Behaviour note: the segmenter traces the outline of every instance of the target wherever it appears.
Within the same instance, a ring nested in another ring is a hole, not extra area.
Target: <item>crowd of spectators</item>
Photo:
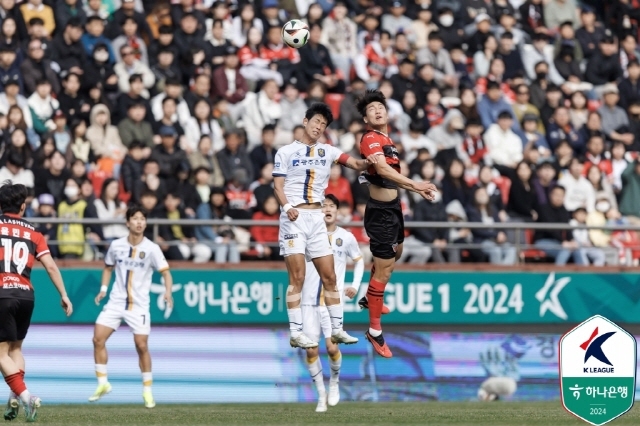
[[[639,224],[640,210],[640,53],[638,45],[639,0],[400,0],[335,0],[172,1],[126,0],[0,0],[0,180],[11,179],[33,189],[29,217],[98,218],[105,220],[122,219],[127,203],[138,202],[151,211],[150,217],[174,219],[176,224],[159,227],[157,239],[169,260],[239,262],[241,258],[278,259],[277,227],[181,226],[178,219],[236,219],[277,220],[280,211],[273,195],[271,172],[276,149],[300,136],[303,113],[312,102],[327,101],[337,118],[321,139],[355,156],[365,128],[353,101],[368,88],[380,89],[388,99],[389,131],[402,156],[402,174],[436,183],[440,190],[434,203],[400,192],[407,221],[481,222],[486,228],[412,229],[407,233],[403,261],[414,263],[472,261],[511,265],[526,257],[597,265],[636,262],[638,237],[632,232],[583,231],[574,225]],[[57,257],[89,259],[100,257],[109,241],[127,234],[123,225],[42,224],[41,229],[54,246]],[[353,172],[336,166],[332,170],[328,191],[340,199],[339,219],[345,223],[362,219],[368,194]],[[290,18],[304,19],[310,27],[310,42],[298,51],[282,44],[280,27]],[[502,232],[491,225],[501,222],[566,223],[562,231]],[[352,230],[365,249],[368,239],[360,228]],[[535,250],[517,251],[514,242],[529,243]]]

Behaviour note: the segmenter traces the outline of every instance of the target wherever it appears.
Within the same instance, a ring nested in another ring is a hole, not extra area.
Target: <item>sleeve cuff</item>
[[[272,173],[272,177],[284,177],[288,176],[286,174],[276,173]]]
[[[46,254],[50,254],[50,250],[46,250],[46,251],[41,252],[36,255],[36,259],[40,259],[39,258]]]

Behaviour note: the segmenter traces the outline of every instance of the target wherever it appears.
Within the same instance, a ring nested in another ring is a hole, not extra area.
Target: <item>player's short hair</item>
[[[335,204],[336,208],[340,207],[340,203],[338,199],[335,195],[331,194],[327,194],[326,196],[325,194],[325,201],[327,200]]]
[[[10,180],[5,180],[0,187],[0,209],[3,214],[16,214],[20,213],[21,207],[25,203],[28,193],[26,186],[22,184],[15,184]]]
[[[148,216],[148,213],[146,209],[145,209],[141,206],[137,205],[133,205],[128,208],[126,212],[126,220],[129,221],[135,214],[140,213],[144,216],[146,220]]]
[[[318,102],[312,104],[307,110],[305,114],[305,119],[310,120],[316,115],[321,115],[327,122],[327,127],[333,122],[334,118],[331,110],[329,106],[324,103]]]
[[[356,107],[361,116],[364,117],[366,116],[366,110],[369,104],[375,102],[379,102],[383,104],[386,110],[387,107],[386,98],[383,93],[378,90],[367,90],[363,96],[359,98],[356,102]]]

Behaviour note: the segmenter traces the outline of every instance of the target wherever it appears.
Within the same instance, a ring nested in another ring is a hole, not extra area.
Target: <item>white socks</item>
[[[95,371],[99,386],[100,385],[106,384],[108,382],[107,375],[107,365],[105,364],[95,364]]]
[[[341,352],[339,352],[333,356],[329,355],[330,375],[330,382],[334,383],[339,381],[339,377],[342,360]]]
[[[143,372],[142,374],[143,388],[143,392],[149,392],[151,391],[152,381],[152,372]]]
[[[342,330],[343,324],[343,307],[341,303],[333,305],[327,305],[326,307],[329,313],[332,329],[332,334],[336,334],[338,332]]]
[[[30,403],[30,399],[31,395],[29,391],[28,390],[24,390],[19,396],[20,400],[24,403],[23,404],[27,405]]]
[[[322,366],[319,357],[315,356],[317,357],[311,358],[307,358],[307,366],[314,383],[319,394],[323,394],[326,393],[323,377]]]
[[[369,328],[369,334],[374,337],[377,337],[381,335],[382,333],[382,331],[380,330],[376,330],[372,328]]]
[[[292,338],[295,338],[302,334],[302,325],[303,323],[302,318],[301,307],[291,309],[287,309],[287,313],[289,320],[290,332]]]

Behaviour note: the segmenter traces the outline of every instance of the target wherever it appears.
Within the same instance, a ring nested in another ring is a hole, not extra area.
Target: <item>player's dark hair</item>
[[[334,118],[331,110],[329,106],[324,103],[317,102],[319,103],[313,103],[307,110],[305,114],[305,119],[310,120],[316,115],[321,115],[327,122],[327,127],[333,122]]]
[[[148,216],[148,213],[146,209],[145,209],[141,206],[137,205],[133,205],[128,208],[126,212],[126,220],[129,221],[135,214],[139,212],[143,215],[146,220]]]
[[[21,207],[25,203],[28,193],[26,186],[22,184],[13,184],[11,180],[5,180],[0,188],[0,209],[3,214],[16,214],[20,213]]]
[[[386,110],[387,107],[386,98],[383,93],[378,90],[367,90],[363,96],[357,99],[356,103],[356,107],[361,116],[364,117],[366,116],[366,110],[368,105],[374,102],[379,102],[383,104]]]
[[[328,200],[334,204],[338,208],[340,205],[340,203],[338,199],[335,195],[331,194],[327,194],[326,196],[325,194],[325,200]]]

